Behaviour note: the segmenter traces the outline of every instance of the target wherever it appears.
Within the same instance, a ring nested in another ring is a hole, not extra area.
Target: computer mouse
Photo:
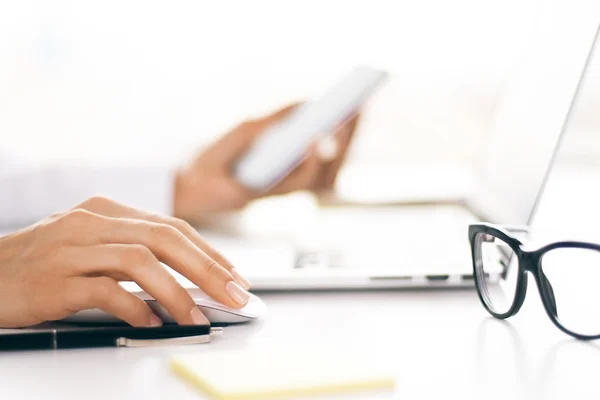
[[[224,324],[231,324],[247,322],[260,318],[266,314],[267,308],[265,304],[260,298],[249,292],[249,301],[243,308],[239,309],[231,308],[217,302],[204,293],[200,288],[188,289],[198,306],[211,323]],[[112,315],[105,312],[99,309],[89,309],[77,312],[66,318],[62,321],[74,323],[117,323],[122,321]],[[159,318],[165,323],[176,323],[173,318],[159,303],[144,292],[143,291],[134,293],[145,301]]]

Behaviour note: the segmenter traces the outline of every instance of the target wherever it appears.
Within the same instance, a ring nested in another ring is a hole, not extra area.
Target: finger
[[[320,156],[322,163],[322,170],[315,184],[313,189],[318,190],[331,189],[334,185],[338,174],[345,160],[345,156],[349,142],[343,137],[344,133],[340,134],[331,135],[330,140],[334,142],[335,154],[325,159],[321,154]]]
[[[205,241],[195,228],[186,222],[180,219],[176,218],[157,215],[148,215],[146,216],[140,216],[140,218],[151,222],[169,225],[177,229],[181,232],[193,243],[203,251],[209,257],[228,271],[232,276],[244,289],[248,290],[252,286],[249,280],[242,276],[229,260]]]
[[[210,158],[211,162],[216,165],[223,165],[224,161],[229,164],[236,162],[248,149],[257,137],[261,135],[265,129],[289,115],[297,106],[297,104],[291,104],[267,116],[247,121],[239,125],[223,136],[206,151],[203,154]]]
[[[345,156],[349,148],[349,146],[354,136],[360,120],[360,114],[357,114],[348,121],[336,130],[336,134],[339,139],[340,148],[341,150],[339,154],[343,157]]]
[[[74,271],[81,275],[121,278],[125,276],[129,280],[133,281],[147,293],[160,303],[180,325],[202,325],[210,324],[198,309],[195,302],[187,290],[182,287],[173,276],[160,263],[148,248],[138,245],[107,244],[68,249],[70,259],[75,260]]]
[[[102,197],[95,197],[85,201],[79,207],[103,216],[115,218],[127,218],[138,219],[156,223],[166,224],[171,226],[178,230],[183,234],[195,245],[201,249],[204,253],[230,272],[234,278],[244,289],[248,290],[251,286],[250,281],[245,278],[237,271],[229,260],[208,244],[192,226],[183,220],[171,217],[152,214],[124,205]]]
[[[339,129],[336,132],[335,136],[337,144],[337,153],[335,158],[324,166],[325,170],[321,176],[321,181],[319,185],[322,188],[330,188],[334,186],[336,179],[341,168],[346,160],[348,152],[360,118],[358,113]]]
[[[338,143],[339,139],[334,135],[329,135],[324,137],[317,142],[317,154],[321,162],[325,164],[330,163],[336,159],[338,155],[339,151],[338,147],[339,147]]]
[[[306,157],[299,166],[273,188],[270,192],[270,194],[283,194],[299,190],[308,190],[313,188],[323,170],[321,161],[317,155],[314,146],[313,146]]]
[[[262,117],[256,120],[257,123],[264,128],[272,124],[280,121],[284,119],[290,115],[292,111],[296,110],[302,103],[296,102],[297,103],[292,103],[272,113]]]
[[[66,214],[62,219],[66,225],[64,230],[79,231],[78,235],[72,239],[76,244],[83,245],[106,244],[139,244],[146,247],[160,260],[187,278],[202,289],[208,295],[217,301],[231,307],[238,308],[242,307],[247,303],[249,296],[245,290],[235,282],[231,274],[196,246],[184,235],[172,226],[133,219],[106,217],[83,210],[76,210]]]
[[[138,297],[124,290],[114,279],[107,277],[77,277],[70,279],[68,287],[65,293],[68,295],[66,300],[68,308],[74,312],[89,309],[98,308],[136,327],[157,327],[162,325],[162,321],[156,316],[145,302]]]
[[[359,120],[359,114],[356,114],[340,127],[336,132],[333,137],[336,142],[335,157],[330,161],[320,159],[318,144],[312,147],[307,157],[298,167],[276,186],[272,189],[271,194],[283,194],[298,190],[306,190],[319,189],[333,186],[337,177],[337,174],[344,162],[353,136]]]

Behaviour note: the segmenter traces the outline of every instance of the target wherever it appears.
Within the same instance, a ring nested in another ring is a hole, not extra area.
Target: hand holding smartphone
[[[282,121],[266,130],[256,141],[249,150],[238,162],[234,170],[234,175],[239,182],[248,188],[258,191],[264,191],[275,185],[295,168],[303,159],[311,144],[322,138],[355,114],[387,76],[385,71],[362,66],[355,69],[346,77],[328,90],[322,97],[315,101],[301,105]]]

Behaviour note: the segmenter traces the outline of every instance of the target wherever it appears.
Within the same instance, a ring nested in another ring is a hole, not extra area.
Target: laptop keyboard
[[[295,262],[294,269],[337,268],[353,268],[368,269],[385,275],[387,271],[411,270],[415,266],[432,265],[444,276],[454,263],[462,270],[471,263],[467,232],[468,224],[476,219],[459,206],[439,206],[431,207],[417,206],[415,207],[357,208],[323,209],[314,225],[299,248]],[[436,268],[436,263],[441,264]]]

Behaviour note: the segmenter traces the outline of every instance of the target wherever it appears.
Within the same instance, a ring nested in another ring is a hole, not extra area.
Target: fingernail
[[[156,315],[152,313],[149,319],[149,326],[152,327],[161,327],[163,324],[162,320]]]
[[[322,162],[329,162],[334,160],[337,156],[338,150],[338,146],[337,142],[335,138],[331,136],[326,136],[317,143],[317,155]]]
[[[239,272],[235,269],[237,268],[232,268],[230,272],[235,280],[246,290],[250,289],[251,283],[251,282],[239,274]]]
[[[191,310],[190,314],[192,320],[195,325],[210,325],[210,323],[206,316],[196,307],[195,307]]]
[[[241,287],[237,283],[233,281],[229,281],[226,286],[226,290],[234,301],[239,304],[243,305],[247,304],[249,298],[249,294]]]

